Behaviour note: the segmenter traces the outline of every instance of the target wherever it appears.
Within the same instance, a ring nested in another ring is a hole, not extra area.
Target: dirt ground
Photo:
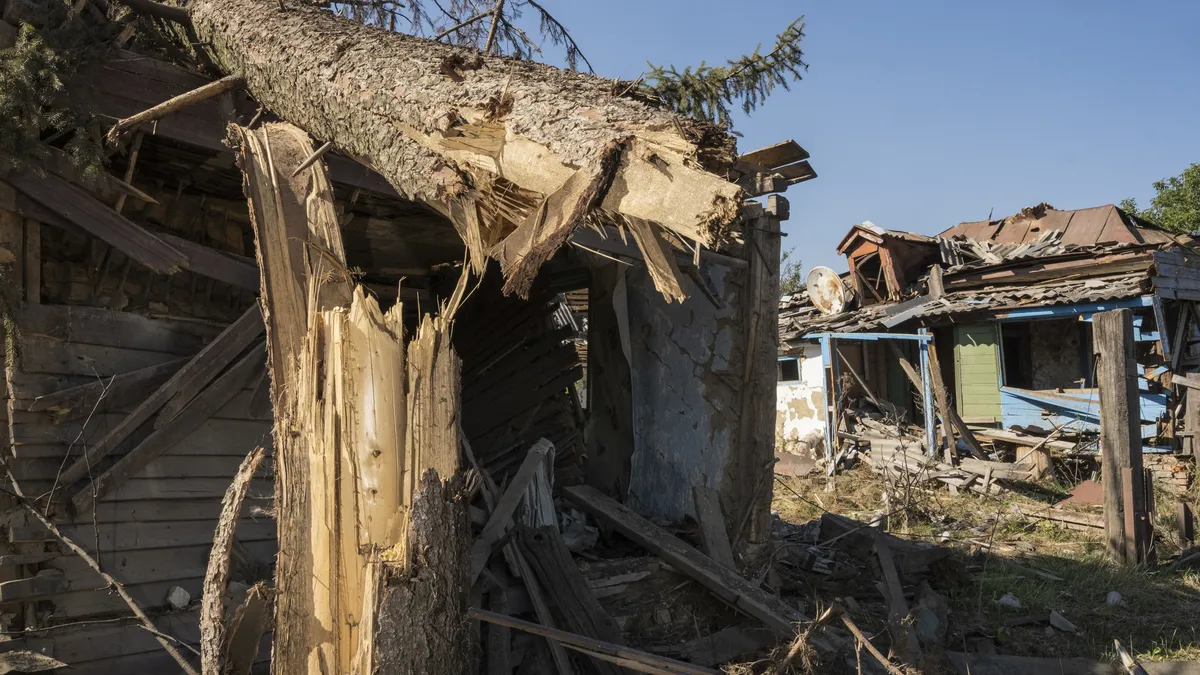
[[[1065,496],[1065,486],[1049,481],[1037,485],[1013,486],[1001,496],[953,495],[943,489],[894,488],[886,495],[884,478],[862,465],[828,480],[823,475],[776,478],[774,508],[784,522],[801,525],[819,518],[826,511],[865,521],[889,512],[883,527],[899,537],[942,544],[953,549],[959,573],[929,580],[945,596],[950,608],[948,651],[975,651],[984,643],[1001,654],[1047,657],[1081,657],[1113,661],[1113,639],[1118,639],[1139,658],[1150,661],[1200,660],[1200,572],[1193,570],[1172,571],[1166,563],[1155,568],[1127,568],[1108,563],[1103,554],[1102,530],[1075,530],[1014,514],[1013,505],[1041,509]],[[818,602],[851,593],[858,602],[860,619],[865,628],[881,630],[886,622],[886,606],[874,587],[848,588],[835,571],[811,589]],[[1158,494],[1158,558],[1168,564],[1180,553],[1175,516],[1179,495]],[[1045,619],[1053,609],[1078,629],[1073,633],[1051,628]],[[997,603],[1009,593],[1021,603],[1018,610]],[[1110,605],[1107,600],[1112,590],[1120,594],[1120,603]]]

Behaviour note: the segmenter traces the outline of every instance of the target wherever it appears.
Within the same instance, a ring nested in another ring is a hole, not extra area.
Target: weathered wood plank
[[[212,418],[167,453],[174,456],[195,455],[243,455],[255,445],[264,445],[269,447],[273,440],[270,423],[265,421],[225,418]],[[62,458],[81,427],[81,420],[57,427],[38,425],[18,425],[13,429],[19,441],[13,448],[14,456],[19,459]],[[104,419],[99,421],[93,416],[92,424],[96,425],[97,432],[85,434],[84,439],[97,438],[107,429],[118,423],[125,416],[112,414],[102,414]],[[72,453],[78,453],[82,450],[77,444]]]
[[[1125,503],[1122,490],[1122,471],[1130,468],[1135,476],[1142,476],[1141,437],[1137,375],[1133,335],[1132,313],[1127,309],[1097,313],[1093,317],[1093,349],[1097,362],[1096,380],[1100,390],[1100,442],[1102,454],[1102,484],[1104,488],[1105,535],[1107,552],[1115,561],[1133,565],[1137,563],[1137,549],[1128,550],[1126,546],[1125,516],[1128,510],[1137,509],[1138,505]]]
[[[86,376],[106,378],[162,364],[177,359],[173,355],[162,352],[63,342],[34,335],[25,335],[25,347],[19,356],[19,367],[26,373],[39,373]]]
[[[260,284],[260,273],[253,259],[216,249],[166,233],[159,233],[157,236],[184,254],[186,258],[182,265],[187,270],[233,286],[257,292]]]
[[[469,583],[473,584],[485,566],[495,547],[513,525],[513,514],[540,465],[544,464],[553,447],[547,440],[541,438],[529,451],[521,466],[492,510],[487,523],[481,532],[476,538],[471,551]]]
[[[716,562],[731,570],[737,570],[728,535],[726,520],[720,502],[720,495],[717,490],[704,486],[694,486],[693,491],[697,519],[706,554]]]
[[[251,352],[244,356],[204,390],[167,424],[158,428],[97,479],[90,487],[79,492],[74,498],[75,505],[81,511],[86,511],[93,501],[118,488],[125,481],[140,473],[150,461],[160,456],[201,426],[206,421],[236,392],[245,387],[264,362],[265,348],[252,348]]]
[[[717,563],[664,530],[654,525],[623,505],[588,486],[572,486],[562,490],[565,496],[583,509],[692,578],[733,607],[759,620],[777,632],[788,634],[793,632],[793,622],[805,619],[800,613],[777,597],[766,593],[747,580]]]
[[[87,451],[87,455],[76,462],[63,473],[63,480],[66,485],[74,484],[86,474],[89,468],[108,455],[133,434],[146,420],[180,392],[187,390],[193,394],[215,377],[245,349],[264,329],[260,309],[255,304],[240,318],[228,327],[164,384],[150,395],[140,406]]]
[[[179,358],[129,372],[118,374],[106,380],[98,381],[37,397],[24,409],[31,412],[53,412],[58,419],[70,419],[87,413],[103,401],[105,409],[112,410],[138,399],[147,391],[155,389],[166,381],[186,363],[187,359]]]
[[[173,522],[133,522],[106,524],[96,528],[88,524],[73,525],[62,528],[65,534],[76,541],[93,542],[98,535],[102,551],[116,551],[170,548],[211,543],[217,521],[177,521]],[[268,540],[275,537],[275,526],[273,522],[259,522],[245,520],[239,523],[239,538],[247,541]],[[53,535],[39,524],[10,528],[9,540],[13,542],[35,542],[53,540]]]

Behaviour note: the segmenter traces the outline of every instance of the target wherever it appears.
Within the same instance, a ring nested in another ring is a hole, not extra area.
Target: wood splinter
[[[246,80],[237,76],[228,76],[172,98],[135,115],[119,120],[107,134],[108,141],[114,143],[126,132],[144,124],[161,119],[183,108],[233,90],[242,87]]]
[[[333,141],[329,141],[324,144],[315,150],[298,165],[296,169],[292,172],[291,177],[296,177],[303,171],[311,166],[317,161],[333,147]]]

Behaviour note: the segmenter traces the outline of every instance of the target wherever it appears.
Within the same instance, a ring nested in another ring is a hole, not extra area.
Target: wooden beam
[[[110,454],[136,431],[148,419],[182,391],[190,391],[189,399],[228,366],[264,329],[261,311],[256,303],[210,343],[95,444],[86,450],[83,456],[62,473],[60,484],[69,486],[84,478],[99,461]]]
[[[648,268],[652,280],[655,286],[668,302],[676,301],[683,302],[689,295],[683,285],[683,278],[668,245],[661,234],[661,228],[655,223],[635,218],[628,218],[626,222]]]
[[[472,545],[469,584],[474,584],[496,545],[505,535],[513,523],[512,516],[527,487],[537,471],[538,466],[543,465],[553,446],[547,439],[540,439],[531,447],[517,472],[492,510],[487,523]]]
[[[162,274],[172,274],[186,265],[186,258],[182,253],[142,227],[134,223],[99,201],[86,191],[51,173],[37,174],[31,169],[21,169],[6,176],[8,183],[49,211],[108,243],[135,260]]]
[[[693,491],[697,521],[701,529],[701,535],[706,554],[716,562],[731,570],[737,570],[728,534],[726,519],[720,503],[720,495],[718,491],[706,486],[694,486]]]
[[[157,458],[196,430],[231,399],[239,391],[245,387],[263,364],[265,357],[265,348],[255,347],[199,394],[167,424],[157,429],[94,481],[90,486],[85,485],[73,498],[78,513],[85,512],[99,499],[116,489],[138,473],[151,461]]]
[[[469,617],[492,623],[506,626],[544,637],[581,653],[641,672],[663,675],[722,675],[718,671],[621,646],[524,621],[472,607],[468,612]]]
[[[1137,505],[1127,503],[1124,498],[1122,471],[1129,468],[1134,476],[1142,476],[1141,436],[1136,362],[1134,352],[1132,313],[1128,308],[1096,313],[1093,317],[1093,350],[1096,360],[1097,384],[1100,389],[1100,441],[1102,456],[1102,482],[1104,489],[1105,532],[1107,552],[1115,561],[1133,565],[1137,563],[1137,550],[1127,550],[1125,524],[1126,512],[1134,510]]]
[[[588,486],[574,486],[563,489],[564,496],[606,525],[613,528],[681,572],[692,578],[734,608],[761,621],[778,633],[791,635],[794,621],[807,619],[776,596],[768,594],[731,570],[725,568],[669,533],[646,520],[624,505],[617,502]]]
[[[971,430],[958,414],[954,407],[949,404],[949,397],[941,376],[940,365],[937,358],[935,346],[931,345],[929,351],[929,363],[933,388],[939,411],[944,422],[948,421],[967,445],[971,455],[978,459],[986,460],[986,454]],[[924,387],[921,379],[915,368],[892,341],[887,341],[892,353],[899,361],[902,368],[912,384],[920,390]],[[948,445],[948,451],[952,451],[956,444],[952,433],[947,427],[944,431]]]

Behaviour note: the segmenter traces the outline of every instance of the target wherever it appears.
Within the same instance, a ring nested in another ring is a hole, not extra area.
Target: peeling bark
[[[466,603],[468,587],[465,560],[469,549],[471,534],[461,477],[443,484],[431,468],[422,478],[419,492],[414,496],[407,546],[410,556],[406,567],[391,567],[380,590],[374,637],[374,672],[401,675],[466,675],[474,661],[466,617]]]

